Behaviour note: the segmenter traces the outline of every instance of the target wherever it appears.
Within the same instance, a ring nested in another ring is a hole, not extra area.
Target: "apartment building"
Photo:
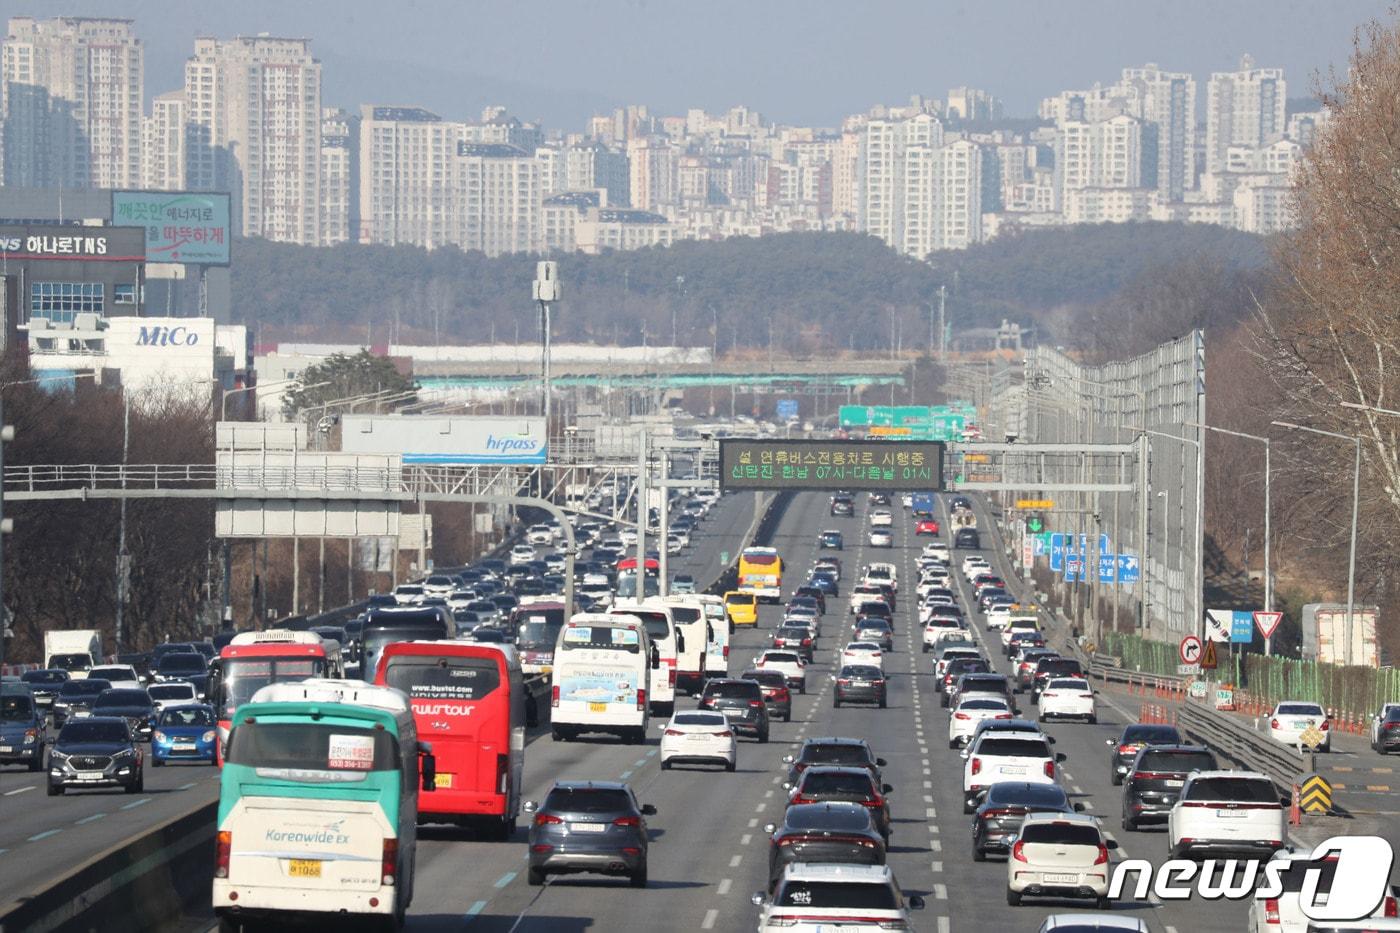
[[[1205,170],[1212,173],[1222,171],[1226,164],[1228,149],[1232,146],[1259,147],[1268,146],[1282,138],[1287,128],[1286,106],[1287,85],[1281,68],[1256,68],[1252,59],[1245,55],[1238,71],[1212,73],[1207,86],[1205,158]]]
[[[186,119],[188,110],[184,91],[175,91],[157,96],[152,103],[152,114],[143,120],[142,141],[142,187],[149,190],[186,190]]]
[[[232,191],[235,223],[242,235],[310,245],[319,244],[322,109],[321,104],[321,63],[312,57],[307,39],[261,36],[230,39],[198,38],[185,70],[189,122],[187,180],[192,189]]]
[[[452,177],[452,242],[465,250],[475,250],[494,256],[534,250],[539,234],[540,201],[539,167],[533,155],[516,147],[497,143],[476,143],[458,142]]]
[[[613,208],[589,208],[576,225],[575,231],[577,250],[589,254],[597,254],[607,249],[628,250],[672,245],[675,238],[675,226],[665,217],[657,213],[633,209]]]
[[[1196,82],[1190,73],[1164,72],[1154,62],[1138,68],[1124,68],[1121,84],[1133,87],[1137,92],[1139,108],[1133,115],[1155,126],[1156,142],[1155,169],[1157,190],[1168,200],[1180,201],[1194,185],[1194,154],[1196,143]]]
[[[677,197],[680,152],[666,140],[656,136],[629,139],[627,146],[627,155],[630,171],[629,190],[631,207],[645,211],[654,211],[664,205],[672,204]]]
[[[2,183],[10,186],[84,188],[136,188],[142,184],[142,128],[144,97],[144,48],[129,19],[66,17],[47,19],[21,16],[10,18],[0,50],[0,116],[4,126]]]
[[[458,242],[461,231],[454,213],[460,202],[456,187],[458,180],[456,165],[459,144],[466,140],[466,124],[446,121],[436,114],[421,108],[372,105],[361,105],[358,132],[359,173],[358,192],[360,219],[357,238],[359,242],[389,245],[410,244],[430,249]]]
[[[359,115],[337,108],[328,108],[323,111],[321,140],[320,245],[330,246],[349,241],[359,228],[358,209],[358,133]]]

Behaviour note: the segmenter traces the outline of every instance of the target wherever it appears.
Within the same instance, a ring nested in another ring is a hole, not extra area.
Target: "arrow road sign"
[[[1254,611],[1253,620],[1261,634],[1266,639],[1270,638],[1280,623],[1283,613],[1275,611]]]
[[[1132,554],[1118,553],[1118,579],[1120,583],[1127,584],[1140,582],[1141,574],[1141,567],[1138,557]]]
[[[1332,786],[1326,779],[1319,775],[1311,775],[1304,781],[1300,790],[1299,803],[1303,811],[1325,813],[1330,811],[1332,806]]]
[[[1202,642],[1196,635],[1186,635],[1181,640],[1179,647],[1179,657],[1184,664],[1193,665],[1200,663],[1202,655]]]

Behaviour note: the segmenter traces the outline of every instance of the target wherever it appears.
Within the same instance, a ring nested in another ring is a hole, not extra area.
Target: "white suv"
[[[777,649],[768,649],[754,659],[753,668],[760,670],[776,670],[783,674],[790,688],[795,688],[802,694],[806,694],[806,665],[797,652]]]
[[[922,910],[925,901],[917,895],[905,899],[889,866],[843,864],[793,863],[785,868],[770,899],[759,893],[752,896],[752,903],[761,908],[759,932],[808,933],[839,929],[843,933],[880,933],[884,930],[909,928],[908,910]]]
[[[1096,818],[1086,814],[1032,813],[1025,816],[1007,859],[1008,873],[1007,903],[1019,907],[1024,896],[1068,897],[1091,898],[1101,910],[1109,907],[1108,889],[1110,872],[1108,850],[1117,848],[1117,842],[1105,839]]]
[[[1168,815],[1168,846],[1172,858],[1184,858],[1199,850],[1215,849],[1228,851],[1253,850],[1271,853],[1282,847],[1287,837],[1286,810],[1291,798],[1279,795],[1269,777],[1261,773],[1244,771],[1208,771],[1194,773],[1187,779],[1179,798]]]
[[[978,555],[965,557],[961,567],[964,578],[970,583],[978,574],[990,572],[990,565],[986,559]]]
[[[1065,761],[1065,755],[1052,752],[1048,738],[1044,734],[1024,733],[985,732],[961,755],[965,760],[963,779],[963,809],[966,814],[974,813],[985,791],[990,785],[1002,781],[1037,783],[1058,783],[1058,763]]]
[[[1338,862],[1334,860],[1311,861],[1309,851],[1296,851],[1290,845],[1276,853],[1271,861],[1283,863],[1284,867],[1279,876],[1283,891],[1275,898],[1265,898],[1257,894],[1251,904],[1249,929],[1254,933],[1308,933],[1310,922],[1301,908],[1301,890],[1308,872],[1315,869],[1319,872],[1316,891],[1320,895],[1330,894]],[[1397,916],[1397,897],[1392,893],[1387,895],[1369,920]],[[1365,929],[1376,929],[1368,925]]]
[[[529,544],[520,544],[512,547],[509,556],[509,560],[512,565],[519,565],[527,563],[535,559],[536,553],[535,547]]]

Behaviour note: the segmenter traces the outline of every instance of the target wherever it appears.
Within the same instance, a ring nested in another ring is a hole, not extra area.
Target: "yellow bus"
[[[781,594],[783,562],[776,549],[769,547],[748,547],[741,552],[738,573],[738,591],[751,593],[761,601],[780,602]]]

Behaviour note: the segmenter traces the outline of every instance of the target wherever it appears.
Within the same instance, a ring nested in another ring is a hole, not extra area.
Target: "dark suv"
[[[49,772],[47,791],[49,796],[60,796],[69,788],[93,788],[119,786],[129,794],[144,792],[143,756],[125,719],[111,717],[91,717],[72,721],[63,727],[50,753]]]
[[[724,713],[736,733],[754,736],[762,743],[769,741],[770,719],[761,685],[756,681],[745,679],[713,679],[707,682],[698,704],[699,708],[713,710]]]
[[[645,887],[647,883],[648,831],[645,818],[658,812],[653,805],[639,805],[629,784],[614,782],[558,782],[551,788],[542,805],[527,801],[522,808],[533,816],[528,836],[528,884],[534,886],[543,885],[546,875],[584,872],[627,876],[634,887]]]
[[[1118,739],[1107,739],[1106,744],[1111,748],[1109,759],[1111,783],[1116,786],[1122,783],[1126,774],[1130,771],[1137,754],[1142,748],[1150,746],[1174,746],[1182,744],[1182,738],[1176,727],[1164,724],[1151,724],[1134,723],[1126,725]]]
[[[1085,674],[1079,662],[1073,658],[1055,657],[1045,657],[1038,662],[1030,682],[1031,702],[1038,705],[1040,694],[1050,679],[1066,677],[1084,678]]]
[[[830,516],[845,516],[849,517],[854,515],[854,502],[852,496],[836,494],[832,496],[830,502]]]
[[[0,765],[15,763],[26,764],[30,772],[42,771],[47,738],[45,714],[28,691],[23,689],[13,690],[0,691]]]
[[[1136,831],[1142,822],[1165,822],[1178,799],[1183,785],[1192,772],[1217,770],[1218,766],[1215,756],[1208,748],[1195,746],[1148,746],[1139,751],[1126,778],[1122,801],[1121,825],[1124,830]]]
[[[771,637],[771,647],[796,651],[807,662],[812,662],[814,654],[814,641],[811,630],[804,627],[792,626],[780,626]]]
[[[805,769],[817,765],[861,766],[867,769],[878,779],[886,761],[876,757],[866,741],[862,739],[842,737],[826,737],[806,739],[795,756],[785,756],[783,762],[789,765],[787,781],[788,785],[795,785]]]
[[[87,678],[68,681],[62,685],[54,699],[51,710],[55,726],[61,727],[72,717],[79,713],[85,713],[91,709],[91,705],[101,693],[111,688],[111,683],[104,679]]]
[[[944,671],[943,682],[941,686],[941,705],[945,708],[949,707],[951,695],[955,692],[960,677],[967,674],[980,673],[991,673],[992,669],[986,659],[981,657],[958,657],[948,662]]]
[[[741,679],[754,681],[759,683],[770,718],[780,718],[785,722],[791,722],[792,705],[790,689],[787,685],[785,676],[781,671],[749,669],[741,673]]]
[[[37,705],[46,710],[52,706],[53,700],[57,695],[63,684],[70,679],[68,672],[57,669],[43,669],[39,670],[28,671],[21,675],[21,682],[27,686]]]
[[[790,788],[789,806],[824,802],[855,802],[869,809],[877,830],[888,846],[892,820],[886,796],[893,790],[889,784],[881,785],[867,768],[820,765],[805,769],[795,785]]]
[[[144,741],[150,741],[154,729],[156,712],[154,704],[146,690],[142,689],[111,689],[100,694],[92,703],[91,712],[93,716],[116,717],[124,719],[130,727],[133,735]]]

